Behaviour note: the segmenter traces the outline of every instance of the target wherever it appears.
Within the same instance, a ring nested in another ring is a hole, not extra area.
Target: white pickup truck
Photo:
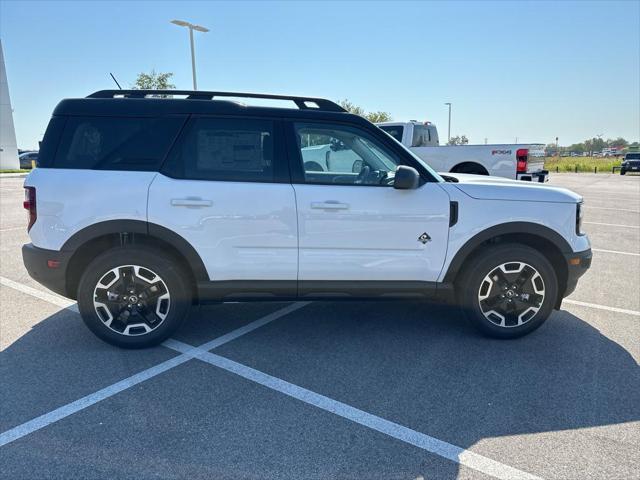
[[[544,159],[531,154],[543,150],[544,144],[508,144],[440,146],[436,126],[429,122],[409,121],[411,122],[387,122],[375,124],[380,128],[404,145],[438,172],[447,172],[486,175],[496,176],[527,181],[545,182],[548,178],[548,171],[544,170]]]

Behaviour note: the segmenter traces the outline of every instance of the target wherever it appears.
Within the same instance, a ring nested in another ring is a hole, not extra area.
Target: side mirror
[[[415,189],[419,186],[420,176],[415,168],[407,166],[401,165],[397,167],[395,173],[393,187],[396,189],[400,189],[404,190]]]

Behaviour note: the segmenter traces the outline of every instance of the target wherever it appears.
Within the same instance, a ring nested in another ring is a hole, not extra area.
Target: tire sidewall
[[[528,246],[515,244],[507,244],[486,248],[472,259],[467,269],[462,273],[463,279],[458,295],[465,315],[473,325],[486,335],[499,338],[516,338],[527,334],[540,327],[552,312],[557,299],[558,283],[554,268],[546,257],[536,250]],[[500,265],[508,262],[524,262],[535,268],[542,277],[545,285],[545,296],[542,306],[533,318],[521,326],[505,328],[497,326],[485,318],[480,308],[478,297],[478,293],[481,283],[488,273]]]
[[[191,296],[184,272],[175,263],[160,252],[152,248],[142,248],[137,246],[113,248],[95,258],[87,267],[80,280],[78,291],[78,308],[84,322],[93,333],[106,342],[124,348],[143,348],[156,345],[168,338],[180,325],[188,313],[191,302]],[[93,301],[95,288],[98,282],[109,270],[122,265],[138,265],[149,269],[159,275],[165,283],[171,296],[171,303],[168,315],[158,327],[146,334],[135,336],[128,336],[120,334],[112,330],[103,323],[95,311]]]

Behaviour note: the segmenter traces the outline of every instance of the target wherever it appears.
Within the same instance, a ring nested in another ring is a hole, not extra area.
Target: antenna
[[[109,74],[120,90],[122,90],[122,88],[113,74],[110,72]]]

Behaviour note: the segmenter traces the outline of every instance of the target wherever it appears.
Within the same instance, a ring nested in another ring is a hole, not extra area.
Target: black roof
[[[310,119],[325,118],[335,120],[339,119],[360,123],[370,123],[364,119],[349,113],[336,103],[323,98],[250,93],[179,90],[102,90],[94,93],[85,98],[61,100],[52,114],[57,115],[140,116],[155,116],[171,114],[210,114],[264,116]],[[292,108],[285,108],[245,105],[236,101],[225,99],[230,97],[237,98],[253,98],[292,101]]]

